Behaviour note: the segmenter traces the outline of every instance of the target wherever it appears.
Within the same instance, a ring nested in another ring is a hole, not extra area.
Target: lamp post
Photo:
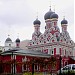
[[[13,62],[12,64],[12,75],[13,75]],[[12,60],[13,58],[13,51],[12,53]]]
[[[34,59],[33,57],[32,68],[32,75],[34,75]]]
[[[15,54],[14,57],[14,62],[13,60],[14,64],[14,75],[15,73]]]
[[[59,60],[60,58],[60,75],[61,75],[61,58],[62,60],[61,56],[61,54]]]
[[[34,75],[34,61],[32,64],[32,75]]]
[[[45,75],[46,75],[48,70],[47,71],[48,67],[47,69],[48,61],[48,59],[46,59],[44,60],[45,64],[44,62],[45,66],[44,64],[45,68]]]
[[[13,54],[13,50],[12,53],[12,61],[13,59],[12,68],[12,75],[15,74],[15,55]]]

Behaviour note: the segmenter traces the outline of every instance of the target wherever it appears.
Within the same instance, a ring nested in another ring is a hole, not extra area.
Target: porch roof
[[[16,55],[30,56],[41,57],[45,57],[49,58],[50,56],[50,54],[48,54],[38,51],[30,50],[26,49],[28,50],[24,50],[20,48],[14,48],[10,50],[8,50],[6,51],[1,53],[1,55],[13,55],[11,54]]]

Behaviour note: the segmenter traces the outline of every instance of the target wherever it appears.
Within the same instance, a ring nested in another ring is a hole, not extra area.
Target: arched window
[[[11,47],[11,44],[8,45]]]

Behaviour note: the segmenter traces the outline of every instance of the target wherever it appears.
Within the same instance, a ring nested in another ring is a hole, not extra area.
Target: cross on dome
[[[37,13],[36,19],[38,19],[38,10]]]
[[[49,1],[50,5],[49,6],[51,11],[51,0]]]

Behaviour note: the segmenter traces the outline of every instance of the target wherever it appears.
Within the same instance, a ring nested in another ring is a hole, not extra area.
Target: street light
[[[13,75],[13,62],[12,64],[12,75]],[[13,58],[13,51],[12,53],[12,60]]]
[[[12,68],[12,75],[15,74],[15,55],[13,54],[13,50],[12,53],[12,61],[13,59]]]
[[[34,59],[33,57],[32,68],[32,75],[34,75]]]
[[[60,58],[60,75],[61,75],[61,58],[62,60],[61,56],[61,54],[59,60]]]
[[[45,66],[44,64],[45,68],[45,70],[44,74],[46,75],[48,70],[47,71],[48,67],[47,69],[48,62],[48,59],[45,59],[44,62]]]

